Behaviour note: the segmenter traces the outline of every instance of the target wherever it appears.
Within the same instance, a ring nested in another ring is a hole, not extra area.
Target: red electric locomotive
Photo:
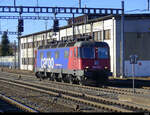
[[[70,47],[70,52],[72,52],[69,56],[69,61],[68,68],[81,73],[84,75],[80,75],[81,82],[85,84],[95,84],[106,83],[107,79],[108,81],[108,77],[110,74],[110,63],[109,48],[108,44],[104,42],[86,41],[81,41],[83,42],[79,42],[75,43],[73,47]]]
[[[85,41],[79,41],[75,40],[77,41],[63,42],[57,42],[52,44],[52,43],[46,46],[42,46],[38,48],[36,56],[37,57],[36,68],[36,76],[41,78],[48,78],[51,80],[61,81],[65,82],[83,84],[97,84],[104,83],[108,80],[108,76],[110,73],[110,58],[109,47],[107,43],[103,42],[89,41],[83,40]],[[80,40],[82,40],[81,37]]]

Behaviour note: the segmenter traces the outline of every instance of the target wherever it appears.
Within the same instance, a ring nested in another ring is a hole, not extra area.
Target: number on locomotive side
[[[41,59],[41,68],[54,68],[54,59],[52,58],[45,58]]]

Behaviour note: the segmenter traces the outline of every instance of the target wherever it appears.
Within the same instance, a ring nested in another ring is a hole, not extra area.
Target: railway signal
[[[24,30],[24,28],[23,19],[18,19],[18,32],[23,32]]]
[[[137,64],[137,60],[138,56],[136,55],[130,55],[130,64],[132,64],[132,73],[133,87],[133,95],[135,92],[135,85],[134,81],[135,71],[135,64]]]
[[[54,32],[58,32],[59,30],[59,20],[58,19],[54,19],[53,30]]]

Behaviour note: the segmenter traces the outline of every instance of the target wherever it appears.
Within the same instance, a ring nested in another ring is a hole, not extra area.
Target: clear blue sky
[[[16,5],[19,6],[37,6],[37,1],[39,6],[45,6],[56,7],[54,6],[61,7],[78,7],[78,0],[20,0],[16,0]],[[82,6],[83,7],[85,7],[86,4],[86,7],[97,8],[121,8],[121,1],[123,0],[81,0]],[[25,20],[24,23],[24,30],[23,35],[25,35],[41,31],[45,30],[46,22],[47,21],[36,20]],[[125,11],[137,10],[133,12],[125,12],[128,13],[149,13],[145,11],[142,11],[147,8],[147,0],[124,0],[125,2]],[[17,20],[8,20],[0,19],[0,31],[4,31],[8,29],[8,31],[17,31]],[[14,0],[0,0],[0,5],[5,6],[10,6],[14,5]],[[32,16],[53,16],[53,14],[45,14],[47,15],[39,14],[23,14],[23,16],[31,15]],[[47,22],[47,27],[49,30],[52,26],[52,20],[50,20],[48,21]],[[16,36],[9,36],[10,41],[13,42],[15,39],[16,41]],[[0,13],[0,16],[4,15],[8,16],[17,15],[19,14],[8,14]],[[61,26],[67,24],[64,22],[60,22]],[[65,16],[67,15],[62,15]]]

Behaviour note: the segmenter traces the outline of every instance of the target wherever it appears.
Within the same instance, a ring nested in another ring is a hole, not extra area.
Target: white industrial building
[[[124,55],[124,68],[125,76],[131,76],[132,74],[130,61],[130,55],[134,54],[138,55],[138,61],[136,65],[135,66],[135,76],[150,76],[150,69],[149,71],[150,65],[150,49],[149,45],[150,41],[150,15],[148,14],[127,14],[129,15],[125,15],[124,26],[124,50],[125,48]],[[118,14],[118,16],[111,15],[109,16],[105,16],[90,20],[89,19],[86,23],[84,22],[85,21],[74,24],[74,36],[78,36],[86,34],[93,36],[93,39],[97,41],[103,41],[108,43],[110,47],[111,67],[111,72],[113,72],[113,76],[116,77],[120,76],[120,69],[121,57],[120,53],[121,35],[121,18]],[[62,40],[71,38],[73,35],[73,26],[71,25],[66,25],[68,26],[60,27],[59,33],[58,31],[55,36],[51,29],[46,31],[43,31],[29,35],[21,36],[20,59],[20,68],[23,70],[29,70],[34,71],[34,64],[35,54],[34,54],[37,49],[38,46],[47,44],[49,41],[53,39]]]

